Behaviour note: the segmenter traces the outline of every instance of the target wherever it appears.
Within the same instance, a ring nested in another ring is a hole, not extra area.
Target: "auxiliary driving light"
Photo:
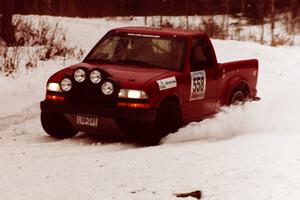
[[[110,82],[107,81],[103,83],[101,87],[102,93],[103,91],[103,94],[107,95],[111,95],[114,91],[114,85]]]
[[[100,82],[101,82],[102,76],[100,72],[101,71],[95,70],[93,70],[90,74],[90,79],[92,83],[97,84]]]
[[[60,88],[65,92],[66,92],[70,91],[72,87],[72,83],[71,79],[67,78],[63,78],[60,84]]]
[[[80,82],[80,83],[84,81],[86,78],[86,72],[82,69],[78,68],[80,69],[77,69],[74,73],[74,77],[75,81]]]

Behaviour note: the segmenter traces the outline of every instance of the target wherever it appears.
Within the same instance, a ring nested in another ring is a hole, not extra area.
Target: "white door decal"
[[[203,71],[199,71],[191,72],[191,86],[190,99],[191,101],[194,100],[204,99],[205,98],[206,82],[206,74],[204,70]]]

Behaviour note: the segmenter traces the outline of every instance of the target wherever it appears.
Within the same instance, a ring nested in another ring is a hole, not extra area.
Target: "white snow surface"
[[[219,62],[251,58],[258,58],[260,63],[258,89],[261,101],[248,103],[244,106],[223,108],[215,117],[199,122],[195,122],[164,138],[161,145],[152,147],[142,147],[125,141],[121,138],[106,138],[83,134],[71,139],[57,141],[47,136],[40,125],[39,114],[39,103],[44,97],[46,81],[51,74],[67,65],[78,61],[69,61],[65,63],[56,60],[40,63],[40,67],[31,71],[21,72],[14,78],[0,77],[0,197],[4,200],[53,200],[76,199],[90,200],[99,199],[177,199],[173,193],[188,192],[200,189],[203,193],[203,199],[216,200],[240,200],[245,199],[268,200],[280,200],[285,199],[298,200],[300,196],[300,110],[298,106],[300,99],[299,91],[300,63],[300,47],[283,47],[275,48],[244,42],[213,40]],[[67,27],[72,41],[88,51],[109,28],[126,25],[142,25],[142,20],[126,21],[122,20],[54,18],[46,17],[50,20],[59,20]],[[31,16],[34,20],[38,16]]]

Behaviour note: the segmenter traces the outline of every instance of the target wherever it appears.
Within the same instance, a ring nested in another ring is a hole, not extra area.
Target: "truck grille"
[[[74,83],[72,90],[66,96],[66,103],[74,105],[87,105],[103,107],[107,108],[108,107],[114,107],[116,106],[117,94],[117,88],[115,88],[115,90],[113,94],[108,96],[104,95],[101,90],[101,85],[97,84],[97,85],[87,82],[89,83]]]

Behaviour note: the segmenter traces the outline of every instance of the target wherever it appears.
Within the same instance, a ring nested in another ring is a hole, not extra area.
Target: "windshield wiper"
[[[158,68],[162,68],[162,67],[153,63],[151,63],[146,61],[131,59],[119,59],[115,60],[112,60],[115,62],[119,64],[130,64],[139,65],[153,67]]]

